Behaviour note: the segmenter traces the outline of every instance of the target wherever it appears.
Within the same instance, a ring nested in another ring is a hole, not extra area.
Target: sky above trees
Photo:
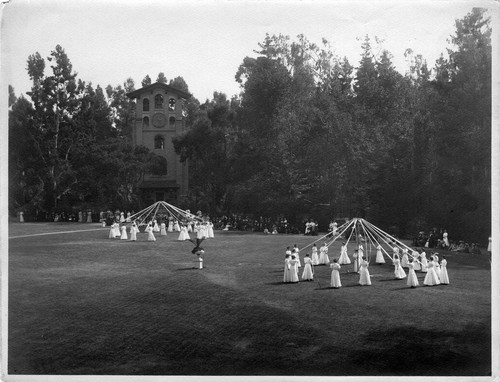
[[[240,92],[239,84],[235,80],[235,74],[244,57],[253,55],[266,33],[289,35],[293,38],[302,33],[312,42],[321,43],[321,38],[326,38],[337,55],[347,57],[352,65],[358,65],[362,52],[361,45],[366,34],[383,40],[382,47],[392,53],[395,67],[403,74],[407,67],[403,52],[408,48],[423,56],[431,67],[442,52],[446,54],[447,40],[455,29],[455,20],[464,16],[475,5],[488,8],[489,1],[400,1],[396,2],[340,1],[236,1],[140,1],[82,0],[69,2],[57,0],[17,0],[3,5],[2,26],[2,61],[5,83],[13,86],[17,94],[25,94],[32,86],[25,69],[28,55],[38,52],[45,58],[58,43],[66,50],[79,77],[103,87],[120,84],[130,76],[137,84],[148,74],[153,76],[162,71],[169,79],[182,75],[194,96],[202,101],[212,97],[214,90],[231,96]]]

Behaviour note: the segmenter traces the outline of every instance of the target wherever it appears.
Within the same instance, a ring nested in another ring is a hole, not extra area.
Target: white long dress
[[[153,223],[153,232],[160,232],[160,228],[157,222],[157,220],[154,220]]]
[[[398,279],[402,279],[406,277],[406,273],[402,267],[401,264],[400,260],[397,258],[393,261],[395,268],[394,273],[396,278]]]
[[[290,258],[287,257],[285,260],[284,273],[283,281],[284,283],[288,283],[291,282],[292,278],[292,267],[290,262]]]
[[[328,250],[328,246],[325,245],[320,248],[319,264],[325,264],[325,265],[329,263]]]
[[[351,261],[348,255],[347,250],[347,245],[342,245],[341,248],[341,253],[340,257],[338,261],[338,264],[351,264]]]
[[[295,246],[292,250],[292,255],[296,257],[297,263],[298,261],[297,266],[298,268],[302,267],[302,266],[299,254],[299,249],[296,247]]]
[[[168,226],[167,230],[169,231],[167,232],[173,232],[173,220],[169,220]]]
[[[428,268],[428,260],[427,260],[425,251],[424,251],[420,254],[421,262],[421,271],[423,272],[427,272]]]
[[[376,261],[374,261],[378,264],[383,264],[385,263],[385,259],[384,259],[382,251],[382,247],[379,245],[377,246]]]
[[[409,259],[408,255],[408,251],[405,247],[405,249],[403,249],[403,254],[401,260],[401,265],[403,268],[407,268],[408,266]]]
[[[412,252],[413,262],[413,267],[415,271],[417,270],[421,270],[420,262],[418,261],[419,255],[420,254],[416,251],[414,251]]]
[[[114,232],[115,238],[117,237],[121,237],[120,227],[119,223],[115,222],[117,223],[114,223]]]
[[[167,236],[166,224],[163,221],[160,225],[160,235],[163,236]]]
[[[127,232],[126,230],[126,226],[122,226],[121,229],[121,235],[120,239],[123,240],[128,240]]]
[[[313,280],[313,272],[311,262],[312,264],[311,258],[307,256],[305,257],[304,258],[304,269],[301,278],[304,280]]]
[[[449,279],[447,269],[447,261],[446,259],[442,259],[441,262],[441,276],[440,280],[441,284],[449,284]]]
[[[445,232],[443,234],[443,240],[445,244],[446,247],[449,247],[450,243],[449,245],[448,234],[449,233]]]
[[[150,241],[156,241],[156,239],[154,235],[152,226],[150,225],[148,225],[144,231],[148,233],[148,237],[147,240]]]
[[[318,251],[316,246],[314,245],[312,248],[312,253],[311,257],[312,265],[318,265],[319,263]]]
[[[294,283],[299,282],[297,260],[292,259],[291,261],[290,259],[291,270],[290,268],[291,274],[291,278],[290,282]]]
[[[370,275],[368,269],[368,265],[369,265],[368,261],[364,260],[361,260],[360,265],[360,275],[359,284],[362,285],[371,285]]]
[[[441,279],[441,270],[439,264],[439,259],[437,255],[434,255],[433,258],[434,269],[439,280]]]
[[[174,224],[174,229],[176,232],[180,232],[180,227],[178,221],[175,221]]]
[[[331,277],[331,281],[330,286],[334,288],[339,288],[343,285],[341,285],[340,275],[339,271],[341,267],[339,264],[334,262],[335,263],[331,263],[330,266],[332,269]]]
[[[439,285],[440,281],[435,271],[434,262],[429,260],[428,264],[427,271],[423,284],[426,285],[430,286],[435,285]]]
[[[407,281],[407,285],[411,287],[415,287],[419,286],[419,284],[417,276],[415,272],[414,265],[416,263],[410,262],[408,265],[409,270],[408,275]]]
[[[110,229],[109,233],[109,237],[110,239],[114,239],[115,237],[115,223],[112,223]]]
[[[137,239],[137,232],[139,231],[137,225],[134,223],[133,223],[130,228],[130,240],[132,241],[136,241]]]
[[[213,226],[214,226],[212,222],[209,222],[207,226],[207,238],[214,238],[214,233]]]
[[[179,235],[178,240],[181,241],[189,240],[190,238],[188,231],[186,226],[181,226],[181,230]]]

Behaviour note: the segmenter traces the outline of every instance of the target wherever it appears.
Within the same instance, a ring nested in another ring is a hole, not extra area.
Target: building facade
[[[132,132],[133,144],[145,146],[155,153],[165,158],[167,164],[166,175],[145,174],[140,186],[144,202],[153,203],[157,201],[166,201],[174,204],[181,198],[187,195],[188,189],[188,167],[187,162],[180,163],[180,157],[175,152],[171,139],[186,132],[185,119],[183,113],[183,102],[189,98],[190,94],[163,83],[155,83],[127,94],[129,98],[136,100],[136,117]]]

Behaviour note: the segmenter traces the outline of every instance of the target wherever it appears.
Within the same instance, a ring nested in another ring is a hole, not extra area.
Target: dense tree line
[[[301,35],[295,40],[283,35],[266,36],[253,57],[245,57],[234,77],[241,85],[241,96],[229,99],[223,94],[215,92],[212,99],[201,103],[193,97],[184,105],[189,132],[174,140],[174,147],[183,160],[190,160],[190,195],[181,203],[214,215],[234,213],[271,217],[285,216],[291,223],[300,224],[305,217],[312,216],[324,223],[333,216],[364,217],[401,235],[433,227],[445,228],[455,236],[474,241],[485,240],[490,234],[491,194],[491,48],[489,20],[481,9],[474,10],[456,23],[456,34],[450,38],[453,47],[430,68],[422,56],[407,48],[408,70],[404,75],[395,70],[390,53],[382,48],[383,42],[366,37],[361,46],[361,58],[357,66],[334,54],[326,40],[317,45]],[[28,58],[28,73],[33,82],[30,101],[10,93],[10,210],[52,211],[65,206],[87,205],[125,208],[139,206],[137,187],[141,174],[154,168],[155,156],[144,148],[131,146],[129,139],[134,107],[125,94],[135,89],[131,78],[121,86],[102,89],[78,80],[63,49],[58,46],[48,59],[52,63],[50,76],[45,74],[45,63],[38,53]],[[177,77],[168,84],[189,91],[182,77]],[[160,73],[155,81],[168,83],[164,73]],[[152,83],[151,76],[142,79],[142,87]]]

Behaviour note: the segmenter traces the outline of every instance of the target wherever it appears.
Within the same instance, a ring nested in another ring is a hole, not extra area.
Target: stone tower
[[[171,139],[185,132],[186,128],[183,112],[183,102],[190,98],[190,94],[163,83],[158,82],[127,94],[129,98],[136,99],[136,117],[132,133],[133,144],[145,146],[155,153],[164,157],[167,162],[166,175],[145,174],[140,187],[143,194],[144,202],[153,203],[157,201],[164,201],[175,203],[188,192],[188,171],[187,162],[181,163],[180,158],[175,152]]]

